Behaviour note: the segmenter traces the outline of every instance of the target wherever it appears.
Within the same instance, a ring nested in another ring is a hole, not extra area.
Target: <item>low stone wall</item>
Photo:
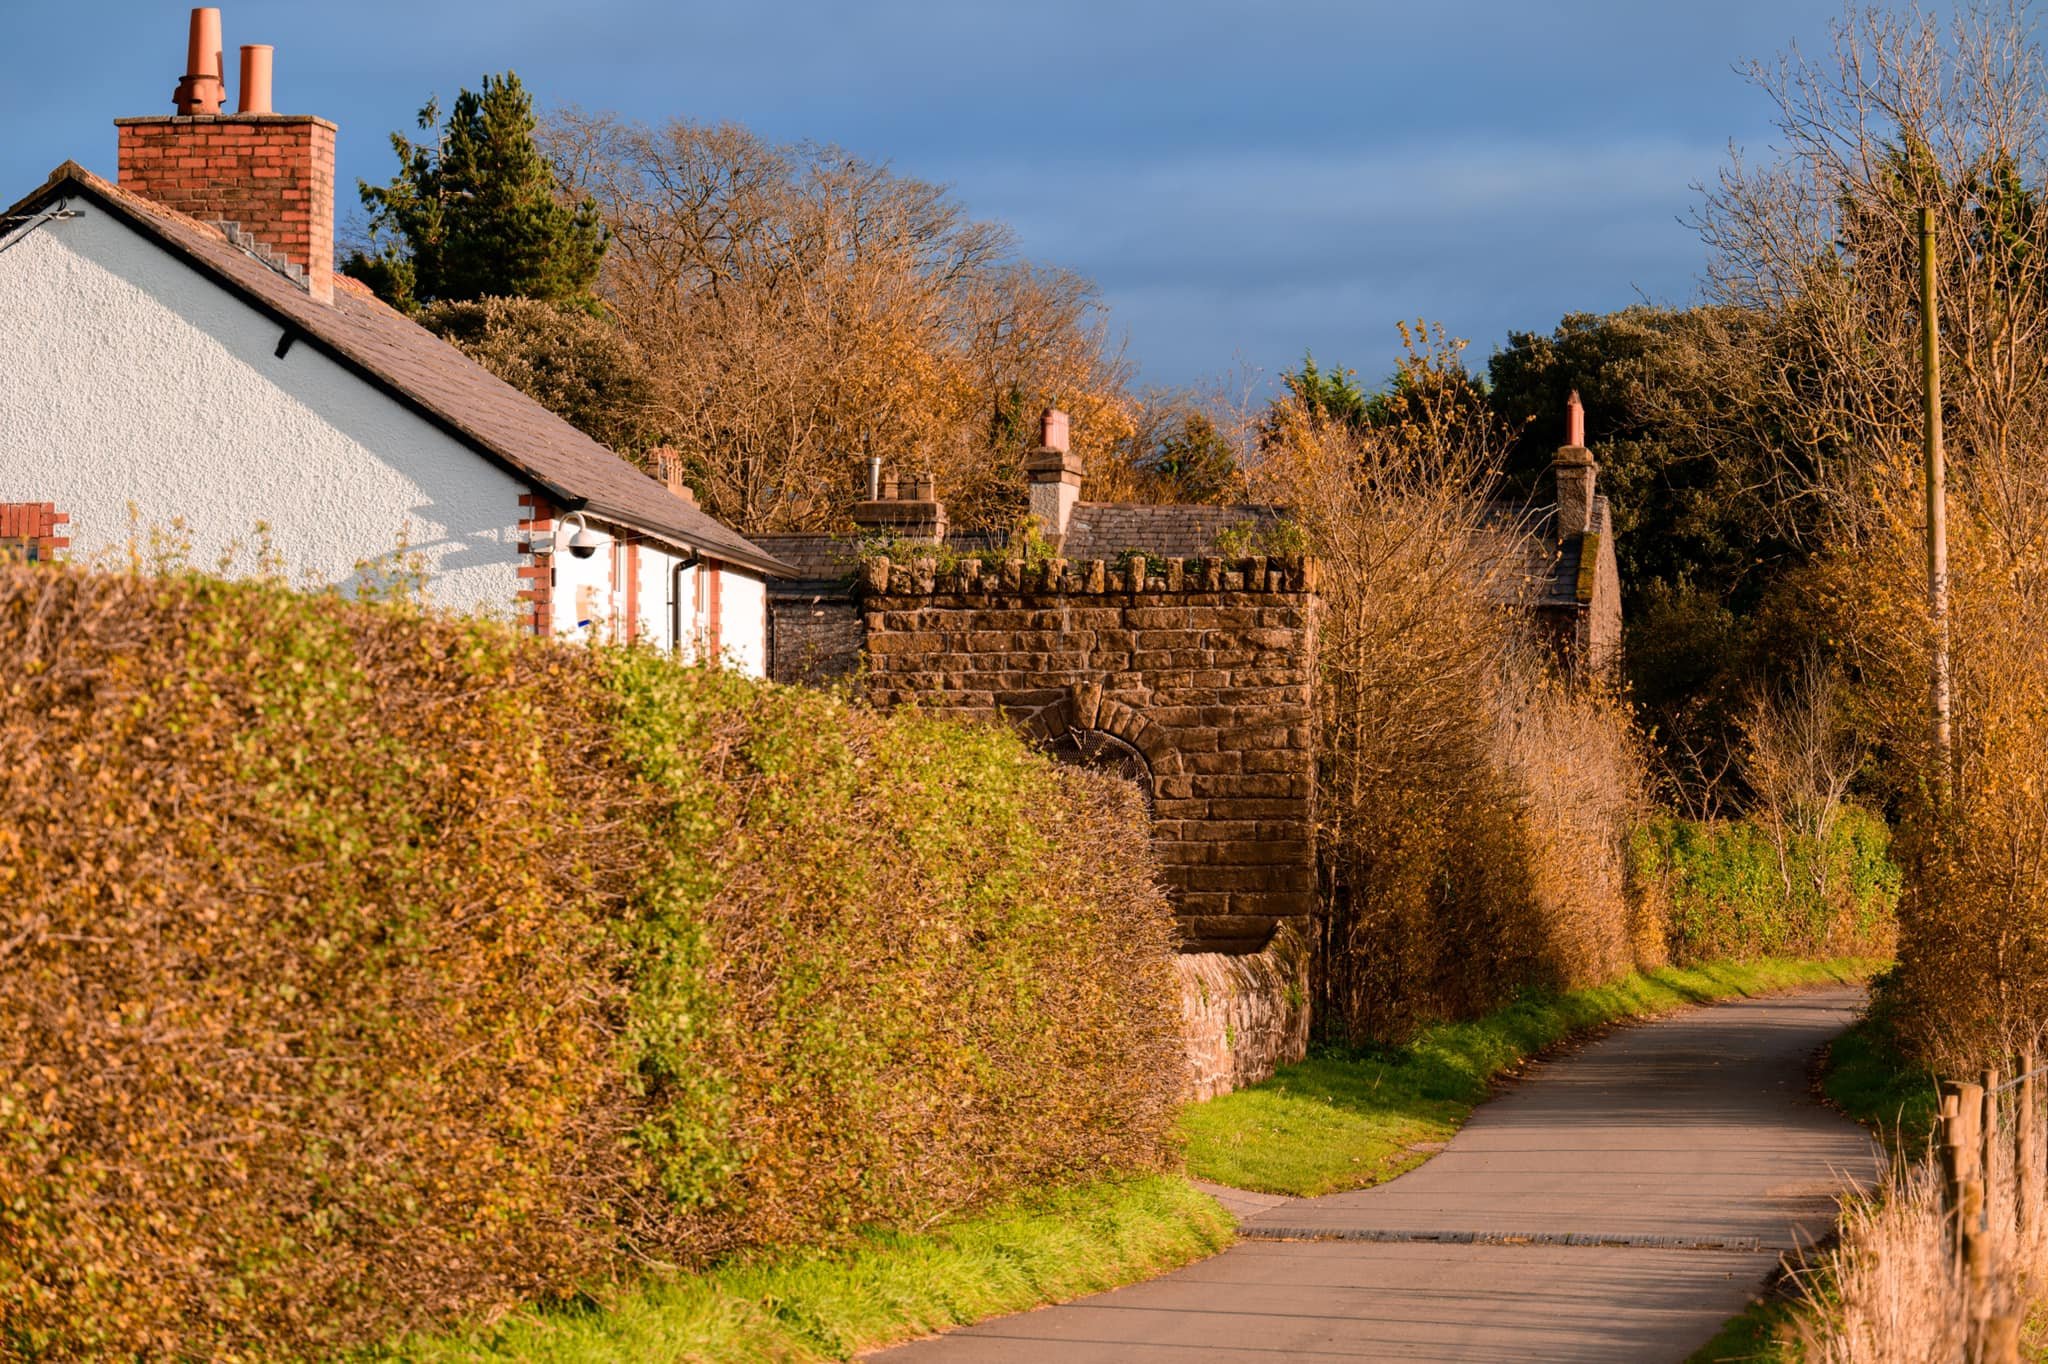
[[[1310,948],[1305,935],[1290,921],[1283,921],[1266,948],[1251,954],[1191,953],[1177,958],[1182,988],[1183,1023],[1190,1065],[1190,1098],[1206,1099],[1270,1077],[1279,1066],[1303,1059],[1308,1048]]]

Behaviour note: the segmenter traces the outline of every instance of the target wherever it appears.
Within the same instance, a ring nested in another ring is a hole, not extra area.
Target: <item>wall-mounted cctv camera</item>
[[[567,543],[570,554],[580,559],[588,559],[595,554],[600,542],[595,533],[591,531],[582,512],[578,511],[569,514],[564,520],[564,529],[571,522],[575,522],[575,529],[569,536]]]

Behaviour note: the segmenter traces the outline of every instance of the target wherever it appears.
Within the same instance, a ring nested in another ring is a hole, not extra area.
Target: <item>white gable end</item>
[[[0,386],[0,502],[50,502],[67,515],[73,559],[122,558],[134,535],[130,507],[144,530],[182,520],[195,567],[208,568],[237,544],[246,569],[259,522],[292,577],[348,584],[365,561],[387,560],[403,544],[431,576],[429,598],[446,607],[510,616],[518,587],[521,482],[302,340],[279,357],[280,326],[88,201],[72,200],[80,216],[35,226],[0,248],[0,334],[7,358]]]

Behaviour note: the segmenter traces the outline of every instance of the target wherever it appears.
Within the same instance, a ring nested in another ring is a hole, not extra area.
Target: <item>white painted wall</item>
[[[82,216],[36,226],[0,251],[0,352],[9,357],[0,386],[0,502],[51,502],[68,516],[73,559],[123,561],[131,543],[180,519],[193,566],[209,569],[239,549],[233,571],[252,571],[258,525],[294,580],[349,584],[371,580],[358,566],[392,558],[401,545],[429,572],[429,598],[443,606],[504,616],[518,613],[522,483],[302,341],[276,358],[279,326],[88,202],[75,202]],[[694,658],[714,632],[726,663],[758,677],[767,674],[765,582],[744,568],[719,567],[719,620],[708,615],[710,568],[672,569],[684,557],[659,546],[618,544],[612,526],[590,522],[597,553],[579,560],[563,547],[553,555],[552,626],[564,638],[617,639],[626,635],[625,561],[639,558],[638,634]],[[671,600],[681,587],[683,638],[671,630]]]
[[[244,546],[240,569],[254,566],[248,549],[261,522],[293,579],[358,582],[358,563],[391,555],[402,542],[430,568],[430,599],[458,609],[510,615],[517,590],[519,482],[302,341],[278,360],[279,327],[88,202],[73,201],[83,216],[38,226],[0,252],[0,345],[8,359],[0,387],[0,501],[49,501],[68,514],[72,558],[121,557],[135,532],[130,506],[144,529],[182,518],[194,566],[209,568],[236,544]]]
[[[658,544],[626,544],[621,529],[591,520],[588,531],[597,548],[589,558],[578,559],[566,549],[569,532],[558,528],[553,562],[553,627],[558,635],[571,639],[620,641],[626,639],[629,596],[638,598],[633,638],[694,661],[704,657],[713,639],[722,663],[756,678],[768,675],[766,581],[754,572],[728,564],[707,565]],[[637,593],[629,593],[626,568],[629,557],[637,557]]]
[[[720,616],[718,638],[721,655],[728,665],[750,676],[763,677],[768,673],[766,580],[745,570],[722,564],[717,570],[720,580]]]
[[[567,547],[575,522],[566,528],[560,518],[556,519],[555,551],[549,558],[553,571],[551,606],[555,635],[585,642],[618,639],[623,626],[618,614],[623,606],[623,593],[614,594],[612,575],[615,562],[623,550],[608,527],[596,522],[589,523],[590,539],[596,543],[595,552],[588,558],[575,557]]]
[[[693,558],[656,545],[642,544],[636,548],[639,567],[638,591],[639,615],[636,637],[656,647],[680,652],[687,658],[697,657],[697,643],[705,630],[700,601],[699,568]]]

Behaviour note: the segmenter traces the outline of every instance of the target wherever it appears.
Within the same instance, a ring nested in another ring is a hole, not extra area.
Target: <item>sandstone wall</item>
[[[857,670],[864,634],[859,610],[847,597],[819,592],[801,593],[770,587],[771,675],[777,681],[819,683],[850,675]]]
[[[1284,921],[1265,950],[1253,954],[1189,953],[1177,958],[1182,988],[1183,1023],[1190,1064],[1190,1099],[1206,1099],[1269,1078],[1279,1066],[1304,1058],[1309,1040],[1310,949],[1306,935],[1291,921]]]
[[[1306,923],[1313,910],[1313,662],[1316,565],[1293,557],[1185,560],[985,565],[971,558],[941,574],[932,559],[903,565],[876,558],[863,564],[859,590],[869,687],[878,704],[912,703],[965,718],[1007,719],[1056,749],[1126,771],[1151,794],[1158,848],[1189,951],[1257,952],[1284,920]]]

